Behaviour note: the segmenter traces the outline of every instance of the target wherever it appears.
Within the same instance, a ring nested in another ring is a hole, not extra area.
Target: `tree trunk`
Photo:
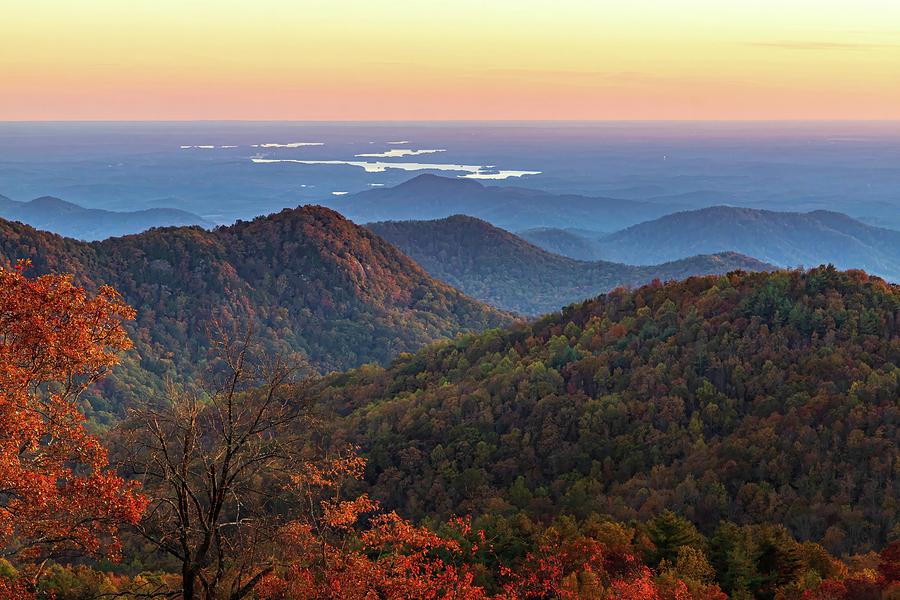
[[[193,570],[186,568],[182,568],[182,600],[195,600],[195,587],[196,575]]]

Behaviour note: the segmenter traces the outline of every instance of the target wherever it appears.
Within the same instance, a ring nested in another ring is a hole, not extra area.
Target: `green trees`
[[[0,219],[0,266],[9,266],[21,258],[31,258],[37,275],[50,272],[71,273],[78,284],[93,290],[105,283],[114,286],[137,311],[136,321],[127,327],[136,349],[98,390],[86,399],[91,417],[111,424],[125,397],[163,396],[166,379],[189,385],[203,377],[218,328],[230,333],[252,327],[266,341],[269,351],[279,353],[297,352],[321,373],[371,362],[385,363],[400,353],[413,350],[438,338],[508,324],[513,318],[479,303],[433,279],[399,251],[366,230],[321,207],[304,207],[209,231],[188,227],[151,230],[137,235],[91,243],[78,242]]]
[[[408,221],[371,223],[367,227],[402,250],[434,277],[450,284],[475,298],[503,309],[529,315],[536,315],[559,310],[563,306],[589,298],[618,286],[643,284],[656,279],[678,279],[697,274],[722,273],[736,269],[758,270],[772,266],[743,255],[726,252],[718,254],[697,256],[651,266],[640,266],[604,261],[591,262],[576,260],[547,252],[509,232],[472,217],[458,215],[433,221]],[[664,318],[660,320],[663,329],[670,325]]]
[[[693,524],[669,510],[664,510],[646,524],[645,529],[647,534],[653,545],[653,549],[648,556],[648,564],[658,565],[664,561],[671,565],[676,564],[680,557],[685,560],[695,560],[697,556],[690,556],[681,552],[685,549],[690,548],[702,550],[702,537],[696,529]]]
[[[367,479],[374,493],[391,498],[392,506],[415,517],[495,510],[504,503],[538,521],[564,513],[584,518],[595,512],[623,520],[649,521],[666,508],[690,521],[706,536],[713,536],[721,520],[737,524],[782,523],[794,538],[820,543],[836,555],[881,548],[898,520],[895,440],[900,438],[900,291],[876,278],[823,266],[810,272],[740,273],[646,286],[631,292],[620,290],[529,324],[431,346],[386,368],[323,379],[319,391],[325,405],[339,407],[335,438],[354,440],[379,459],[371,461]],[[736,580],[741,561],[757,561],[753,549],[734,551]],[[426,458],[412,465],[400,459],[411,445]],[[452,490],[444,497],[431,490]]]

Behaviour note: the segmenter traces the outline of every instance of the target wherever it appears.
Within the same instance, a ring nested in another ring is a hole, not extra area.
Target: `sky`
[[[896,0],[157,0],[5,0],[0,27],[0,120],[381,120],[900,119],[900,3]]]

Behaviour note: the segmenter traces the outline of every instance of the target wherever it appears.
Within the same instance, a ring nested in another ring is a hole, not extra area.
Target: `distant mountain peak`
[[[698,256],[649,267],[640,267],[604,261],[581,261],[551,253],[510,232],[479,219],[462,214],[434,220],[378,222],[367,225],[375,233],[398,247],[434,277],[447,282],[475,298],[501,308],[528,314],[538,314],[555,310],[565,305],[592,297],[618,286],[645,283],[657,278],[664,280],[677,279],[693,275],[728,272],[734,270],[767,270],[773,266],[734,252]]]
[[[18,258],[32,258],[35,275],[50,272],[72,273],[78,283],[94,290],[101,284],[112,284],[138,312],[139,321],[127,324],[141,356],[160,367],[143,373],[157,386],[177,368],[182,376],[199,376],[210,343],[209,335],[215,322],[241,330],[249,326],[269,348],[287,353],[302,352],[312,366],[322,371],[347,368],[370,362],[386,362],[401,352],[411,351],[438,338],[505,325],[513,320],[511,315],[485,305],[436,280],[394,246],[327,207],[305,206],[211,230],[185,226],[161,228],[96,242],[83,242],[40,231],[26,225],[0,220],[0,265],[13,264]],[[179,350],[177,358],[157,364],[161,347]]]
[[[464,189],[482,189],[485,187],[480,183],[471,179],[461,178],[456,177],[452,178],[428,173],[423,173],[412,178],[394,187],[393,189],[400,190],[442,191]]]
[[[212,223],[197,215],[175,208],[151,208],[140,210],[120,212],[86,207],[51,196],[43,196],[26,202],[17,202],[0,196],[0,218],[22,222],[38,229],[52,232],[67,237],[85,240],[96,240],[132,234],[158,227],[194,225],[204,227],[213,227]]]
[[[839,269],[859,269],[895,281],[900,280],[900,232],[866,224],[842,213],[824,210],[802,213],[718,205],[694,210],[678,212],[632,226],[602,238],[596,244],[602,257],[606,259],[647,265],[684,257],[733,250],[783,267],[812,266],[834,263]]]
[[[36,209],[51,210],[79,211],[85,209],[78,205],[53,196],[43,196],[34,199],[28,202],[23,203],[25,207],[30,207]]]
[[[564,228],[573,227],[604,231],[613,231],[684,208],[683,205],[664,205],[638,201],[567,194],[562,195],[540,190],[500,184],[487,186],[471,179],[446,177],[432,174],[421,174],[394,187],[383,187],[325,200],[326,205],[333,207],[356,223],[439,219],[458,214],[474,216],[508,231],[519,231],[537,226]]]

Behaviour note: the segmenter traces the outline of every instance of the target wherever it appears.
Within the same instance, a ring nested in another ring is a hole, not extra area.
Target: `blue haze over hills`
[[[125,235],[163,225],[198,225],[208,228],[307,204],[327,205],[359,224],[383,221],[416,221],[397,234],[414,236],[437,227],[432,221],[464,214],[516,234],[549,252],[576,260],[651,265],[731,251],[785,268],[831,263],[841,268],[860,268],[893,281],[900,281],[900,123],[195,123],[0,123],[0,195],[0,218],[22,221],[35,227],[86,240]],[[476,252],[491,252],[491,241],[454,230],[463,220],[441,221],[446,242],[472,244]],[[416,255],[423,260],[433,252],[435,260],[454,249],[433,243]],[[531,250],[510,261],[528,263]],[[392,239],[400,247],[413,247],[411,240]]]
[[[900,228],[900,123],[798,123],[299,123],[201,122],[197,123],[0,123],[0,194],[20,202],[49,195],[90,208],[120,211],[178,208],[215,223],[227,223],[306,203],[337,204],[342,198],[333,192],[353,193],[401,183],[420,173],[482,178],[481,183],[661,204],[667,212],[723,205],[796,212],[830,209],[879,227]],[[475,167],[477,171],[387,169],[382,172],[368,172],[359,165],[252,161],[257,160],[346,161],[360,163],[419,163]],[[541,172],[537,174],[495,179],[506,171]],[[577,227],[610,231],[587,222]],[[441,151],[398,155],[397,151]]]

